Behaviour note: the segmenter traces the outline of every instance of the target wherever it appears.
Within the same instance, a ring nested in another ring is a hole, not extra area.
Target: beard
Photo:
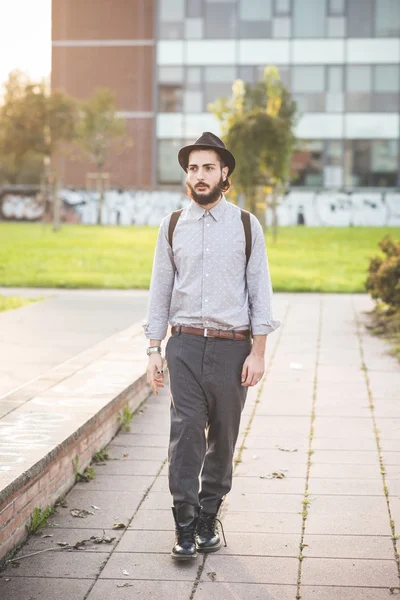
[[[196,188],[199,184],[193,187],[187,182],[187,193],[189,197],[197,203],[202,206],[206,206],[210,204],[215,203],[220,197],[222,193],[222,187],[224,182],[221,174],[220,180],[214,187],[210,188],[207,184],[203,184],[204,187],[208,188],[208,191],[200,193],[196,191]]]

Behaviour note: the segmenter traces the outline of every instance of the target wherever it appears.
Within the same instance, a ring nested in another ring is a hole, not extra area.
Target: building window
[[[199,18],[189,18],[185,20],[185,39],[203,39],[203,32],[204,24],[203,19]]]
[[[289,15],[291,11],[291,0],[275,0],[275,7],[274,14],[278,16],[283,15]]]
[[[272,28],[272,38],[290,38],[291,34],[291,19],[288,17],[277,17],[273,19]]]
[[[236,38],[236,5],[234,1],[215,1],[206,0],[205,9],[205,37],[209,38],[217,39]]]
[[[232,94],[232,85],[236,78],[236,67],[226,66],[221,66],[211,67],[204,67],[204,78],[205,110],[210,102],[214,102],[221,97],[230,97]]]
[[[181,140],[158,140],[158,168],[157,175],[158,183],[163,184],[181,184],[183,177],[183,172],[178,162],[177,158],[178,150],[183,146]]]
[[[342,141],[336,141],[326,141],[325,161],[324,172],[324,187],[329,188],[339,188],[343,186],[343,145]]]
[[[190,18],[199,18],[203,16],[203,0],[186,0],[186,16]]]
[[[371,94],[372,88],[372,71],[371,66],[367,65],[356,66],[348,65],[346,71],[346,110],[350,112],[367,112],[371,110],[372,98]]]
[[[330,15],[344,15],[345,11],[345,0],[328,0],[328,11]]]
[[[185,90],[184,94],[184,98],[183,109],[185,113],[198,113],[203,112],[204,108],[203,93],[199,90]]]
[[[300,113],[307,112],[321,112],[325,110],[325,81],[324,66],[293,66],[291,70],[292,84],[291,89],[293,97],[297,104],[298,109]]]
[[[345,37],[345,17],[328,17],[327,22],[327,36],[330,38],[341,38]]]
[[[400,70],[399,65],[377,65],[374,67],[373,88],[374,92],[373,97],[373,105],[372,109],[376,112],[398,112],[400,106],[399,102],[400,80]]]
[[[181,86],[163,84],[158,86],[158,112],[182,112],[182,86]]]
[[[244,81],[244,83],[253,85],[255,83],[256,79],[255,72],[255,68],[252,66],[239,66],[239,79],[240,79]]]
[[[377,0],[376,4],[375,25],[375,35],[378,37],[400,36],[400,4],[399,0]]]
[[[167,66],[163,67],[159,67],[158,74],[158,82],[163,83],[172,84],[170,83],[178,84],[182,84],[183,80],[183,67],[177,66]]]
[[[344,110],[343,78],[343,66],[327,66],[327,81],[326,108],[326,112],[343,112]]]
[[[293,155],[291,170],[292,182],[292,186],[317,187],[323,186],[323,141],[315,140],[303,142],[302,146],[298,147],[295,151]]]
[[[271,37],[272,28],[272,24],[271,20],[272,16],[272,0],[240,0],[239,9],[240,24],[239,27],[239,34],[241,38],[267,38]]]
[[[397,181],[398,149],[398,140],[350,140],[345,142],[346,146],[345,159],[345,167],[346,185],[353,187],[396,187]]]
[[[347,37],[372,37],[373,23],[373,8],[374,0],[355,0],[348,0],[347,15]]]
[[[293,36],[296,38],[314,38],[318,37],[323,38],[325,35],[325,2],[320,0],[293,0],[294,5],[293,28]]]
[[[159,35],[160,39],[182,39],[184,31],[185,0],[160,0],[159,9],[160,22],[159,23]]]

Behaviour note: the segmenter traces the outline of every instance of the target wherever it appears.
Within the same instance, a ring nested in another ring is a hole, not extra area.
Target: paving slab
[[[304,558],[302,568],[302,585],[326,585],[333,586],[339,584],[345,586],[367,586],[380,588],[384,586],[388,588],[398,586],[398,576],[396,563],[394,559],[390,560],[344,559]]]
[[[211,582],[201,582],[196,589],[195,600],[240,600],[244,599],[251,600],[294,600],[296,596],[296,586],[285,584],[279,585],[275,585],[260,583]]]
[[[143,494],[154,481],[154,477],[141,475],[114,475],[112,478],[106,475],[100,475],[96,475],[96,479],[92,480],[87,484],[84,483],[76,484],[81,487],[86,486],[91,486],[86,488],[91,490],[100,492],[105,491],[124,492],[136,492]]]
[[[380,474],[380,470],[376,465],[362,464],[347,464],[331,463],[325,464],[318,463],[314,464],[311,464],[310,475],[311,480],[317,478],[328,479],[326,478],[357,479],[362,480],[369,479],[377,479]]]
[[[223,507],[230,511],[268,512],[297,513],[302,510],[303,506],[301,503],[304,499],[304,495],[267,494],[253,494],[246,492],[242,492],[238,490],[234,490],[228,495]]]
[[[357,431],[353,431],[353,436],[347,437],[335,437],[333,434],[326,437],[321,436],[317,431],[313,437],[312,444],[313,450],[339,450],[348,451],[352,450],[365,451],[371,451],[376,452],[377,448],[376,439],[372,433],[368,436],[362,437],[357,437]]]
[[[282,435],[278,437],[262,435],[256,436],[250,431],[249,435],[246,437],[245,446],[248,449],[275,449],[279,448],[294,449],[298,451],[308,451],[309,445],[309,441],[305,436],[295,435],[290,437]]]
[[[3,578],[13,577],[14,578],[19,577],[23,578],[40,576],[49,578],[88,579],[92,580],[96,578],[106,559],[105,554],[94,552],[89,552],[85,550],[67,550],[63,551],[55,551],[51,553],[51,560],[48,555],[43,561],[43,555],[39,554],[28,559],[21,560],[16,568],[9,564],[2,573]]]
[[[95,582],[88,579],[74,579],[72,578],[64,579],[56,577],[48,578],[44,577],[41,570],[40,575],[35,577],[14,577],[12,573],[10,578],[0,577],[0,597],[5,600],[54,600],[55,597],[58,600],[85,600],[87,593]]]
[[[72,494],[68,495],[68,508],[58,508],[56,514],[52,516],[52,520],[57,523],[57,527],[77,529],[84,529],[88,528],[97,529],[111,529],[116,522],[128,523],[142,499],[143,495],[139,493],[118,493],[117,499],[114,492],[102,492],[100,497],[99,492],[93,491],[89,492],[73,490]],[[71,511],[74,509],[85,510],[92,513],[83,518],[72,516]]]
[[[250,513],[246,512],[229,511],[224,517],[224,525],[227,531],[249,533],[259,532],[268,533],[280,533],[284,534],[289,533],[301,533],[302,519],[300,514],[286,513],[276,513],[254,512]]]
[[[366,512],[359,513],[353,512],[347,512],[331,514],[314,514],[311,509],[306,521],[306,531],[311,534],[318,533],[328,535],[333,535],[337,534],[344,535],[382,535],[387,536],[391,534],[390,522],[387,510],[384,512],[370,514]]]
[[[30,536],[23,548],[21,554],[25,554],[57,547],[59,542],[65,542],[69,545],[74,545],[78,542],[85,540],[84,548],[92,552],[96,552],[109,554],[117,546],[123,535],[123,530],[103,529],[100,532],[92,527],[75,529],[76,528],[65,528],[58,526],[49,526],[42,529],[35,535]],[[106,543],[96,542],[90,539],[91,537],[98,538],[103,538],[103,535],[114,540],[110,543]]]
[[[375,536],[369,535],[359,535],[355,536],[349,535],[338,535],[310,534],[306,531],[304,538],[305,547],[303,553],[306,557],[331,558],[361,558],[366,559],[370,558],[392,560],[393,558],[393,545],[391,537],[379,535]]]
[[[118,582],[136,579],[160,580],[181,581],[193,581],[195,580],[201,558],[195,559],[183,564],[171,560],[171,556],[163,553],[133,553],[114,553],[110,558],[100,575],[100,579],[111,579]],[[124,574],[124,570],[128,572],[128,575]]]
[[[142,600],[152,600],[156,599],[169,600],[190,600],[193,582],[177,581],[166,581],[158,580],[154,581],[146,580],[136,580],[126,577],[124,581],[98,580],[95,584],[86,600],[101,600],[118,598],[118,600],[131,600],[135,598]],[[124,583],[126,587],[121,587]]]
[[[388,587],[355,587],[357,586],[346,587],[337,585],[331,586],[315,586],[301,585],[301,600],[384,600],[388,600],[394,597],[393,596]]]
[[[384,496],[384,486],[381,475],[378,479],[354,479],[348,478],[344,479],[340,478],[319,478],[321,479],[311,478],[309,482],[308,491],[310,495],[321,495],[325,494],[334,495],[348,495],[350,494],[355,497],[358,496]]]
[[[296,559],[287,557],[260,557],[211,555],[207,557],[204,569],[201,576],[201,581],[219,581],[248,583],[252,582],[276,584],[295,584],[297,580],[298,561]]]
[[[330,450],[314,449],[313,447],[313,453],[311,458],[312,464],[363,464],[376,466],[379,468],[380,465],[379,460],[379,455],[377,449],[368,451],[352,450]]]

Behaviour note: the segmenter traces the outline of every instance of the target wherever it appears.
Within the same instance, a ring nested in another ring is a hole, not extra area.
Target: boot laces
[[[222,523],[219,518],[212,514],[210,515],[203,513],[201,513],[198,520],[197,531],[199,535],[202,535],[210,532],[214,535],[216,528],[217,521],[221,527],[225,548],[227,545],[224,530]]]

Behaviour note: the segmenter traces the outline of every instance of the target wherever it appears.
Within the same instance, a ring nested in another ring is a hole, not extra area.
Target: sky
[[[51,0],[0,0],[0,86],[7,80],[9,72],[16,68],[28,73],[32,79],[37,80],[50,75],[51,67]]]

